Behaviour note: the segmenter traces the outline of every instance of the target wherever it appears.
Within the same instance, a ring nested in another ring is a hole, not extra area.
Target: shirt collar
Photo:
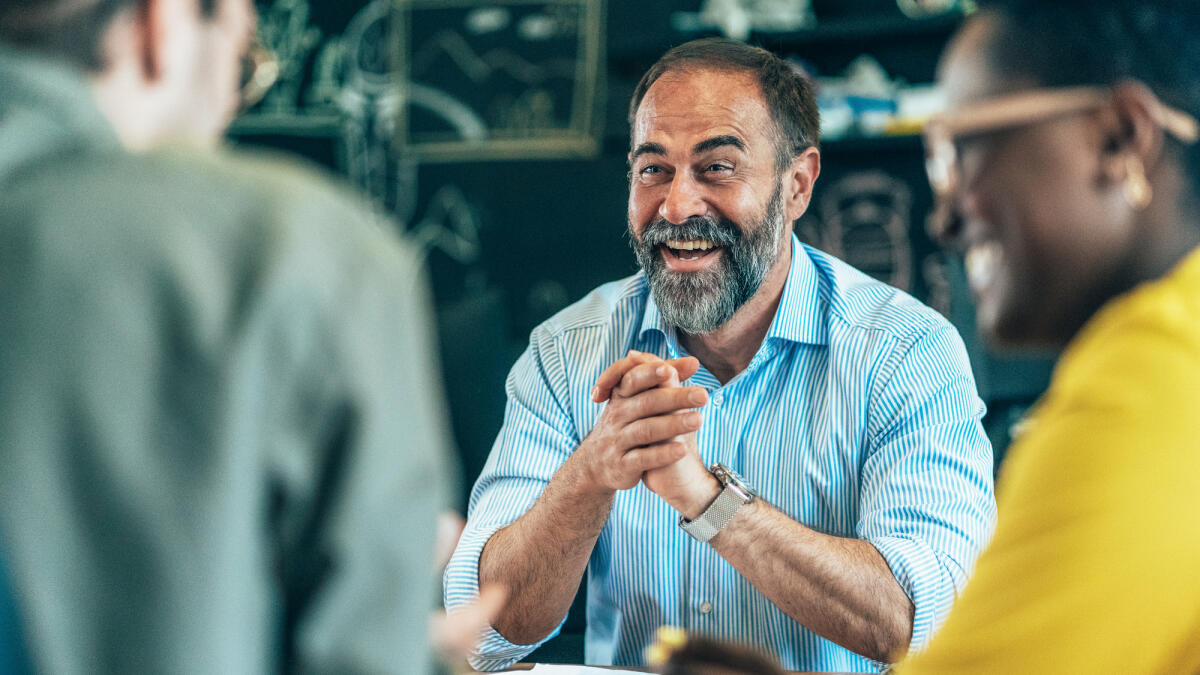
[[[84,72],[65,63],[17,50],[0,43],[0,129],[0,155],[8,165],[14,158],[36,149],[44,150],[58,142],[73,141],[104,147],[119,147],[119,140],[114,129],[98,108]]]
[[[828,345],[827,322],[828,302],[822,292],[818,273],[805,248],[793,234],[791,238],[791,264],[778,309],[763,342],[778,339],[805,344]],[[638,338],[645,339],[647,332],[658,331],[671,343],[675,340],[675,329],[667,322],[658,309],[653,293],[649,291]]]

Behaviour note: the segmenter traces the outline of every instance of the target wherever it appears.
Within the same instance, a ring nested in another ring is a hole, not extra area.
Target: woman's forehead
[[[1000,95],[1039,86],[1032,76],[1014,72],[996,63],[993,47],[999,31],[1003,29],[1001,22],[996,15],[985,11],[973,16],[955,36],[944,54],[938,69],[938,80],[945,94],[947,110],[952,110]]]

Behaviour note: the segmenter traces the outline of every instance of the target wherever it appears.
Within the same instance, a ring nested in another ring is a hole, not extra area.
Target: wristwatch
[[[696,540],[703,543],[707,542],[729,523],[740,507],[753,502],[757,494],[740,475],[719,463],[715,463],[709,469],[723,487],[721,493],[696,520],[688,520],[681,515],[679,522],[680,527]]]

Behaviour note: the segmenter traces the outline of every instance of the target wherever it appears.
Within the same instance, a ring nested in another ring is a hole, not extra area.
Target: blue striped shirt
[[[921,647],[944,618],[995,522],[991,448],[979,422],[984,412],[959,334],[938,314],[907,295],[793,239],[792,264],[777,313],[763,343],[746,370],[723,386],[703,367],[689,382],[710,391],[697,441],[704,463],[721,462],[740,473],[771,504],[807,527],[830,535],[866,539],[878,549],[915,606],[912,647]],[[603,286],[533,330],[530,345],[509,374],[506,418],[488,461],[471,494],[467,529],[445,573],[446,604],[449,609],[470,601],[478,591],[478,557],[490,536],[525,513],[597,420],[603,406],[590,401],[589,392],[600,372],[632,348],[672,359],[685,354],[674,331],[659,314],[642,273]],[[658,625],[667,624],[756,645],[778,654],[785,668],[800,670],[874,671],[881,665],[815,635],[776,607],[708,546],[694,541],[677,526],[678,514],[643,485],[619,493],[589,561],[585,659],[588,664],[639,665]],[[490,628],[471,664],[482,670],[503,668],[531,652],[538,645],[514,645]]]

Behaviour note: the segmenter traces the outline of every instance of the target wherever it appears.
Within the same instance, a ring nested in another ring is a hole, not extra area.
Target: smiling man
[[[700,40],[672,49],[643,77],[631,104],[629,236],[642,273],[600,288],[537,328],[508,380],[509,402],[503,429],[472,495],[468,528],[446,573],[446,599],[451,607],[470,601],[481,581],[505,583],[511,602],[486,634],[472,664],[483,669],[508,666],[558,631],[585,570],[588,578],[587,663],[636,664],[661,623],[752,643],[779,653],[785,668],[866,672],[926,641],[951,604],[994,524],[991,450],[978,422],[983,412],[959,336],[944,319],[908,296],[796,241],[790,224],[806,211],[820,168],[817,113],[810,82],[766,51],[726,40]]]

